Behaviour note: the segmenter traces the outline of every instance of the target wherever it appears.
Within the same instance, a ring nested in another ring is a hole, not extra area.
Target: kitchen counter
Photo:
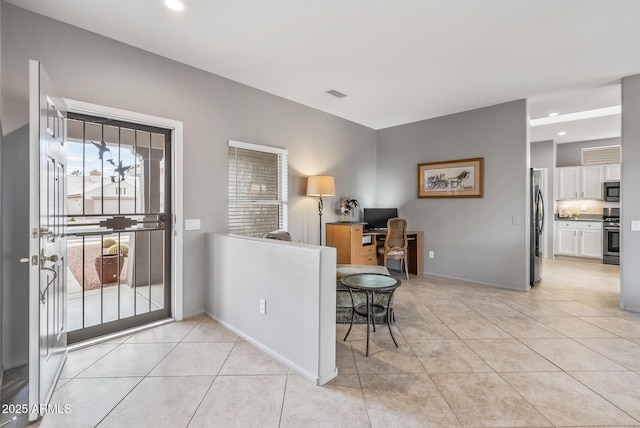
[[[560,218],[558,214],[554,214],[554,221],[583,221],[598,222],[602,222],[603,218],[602,214],[582,214],[577,217],[561,217]]]

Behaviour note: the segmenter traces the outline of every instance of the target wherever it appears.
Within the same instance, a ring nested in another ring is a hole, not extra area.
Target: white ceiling
[[[607,85],[580,90],[564,91],[549,95],[530,98],[529,112],[531,119],[545,118],[551,113],[558,113],[562,115],[578,112],[598,109],[606,107],[619,106],[621,102],[621,84],[611,84]],[[621,131],[621,114],[616,115],[565,122],[542,126],[531,126],[530,131],[530,138],[531,142],[553,140],[557,143],[565,143],[581,141],[614,138],[620,137]],[[567,134],[559,136],[557,132],[564,132]]]
[[[542,114],[549,95],[569,91],[581,91],[618,82],[621,77],[640,73],[640,0],[333,0],[311,1],[289,0],[184,0],[185,10],[178,13],[168,10],[161,0],[6,0],[21,7],[335,115],[375,129],[383,128],[523,98],[532,99],[531,111]],[[323,92],[333,88],[349,96],[339,100]]]

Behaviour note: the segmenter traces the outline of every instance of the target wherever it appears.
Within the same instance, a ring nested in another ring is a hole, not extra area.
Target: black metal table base
[[[373,330],[376,333],[375,318],[386,317],[386,320],[390,335],[397,349],[399,347],[392,330],[391,326],[392,322],[395,322],[395,317],[391,305],[395,289],[390,291],[386,307],[379,304],[374,303],[375,291],[363,290],[365,293],[365,303],[356,306],[354,300],[352,288],[348,288],[351,297],[352,309],[351,321],[350,326],[343,340],[346,341],[353,327],[354,319],[356,313],[366,317],[367,323],[366,356],[368,357],[369,352],[370,334],[370,324],[372,324]]]

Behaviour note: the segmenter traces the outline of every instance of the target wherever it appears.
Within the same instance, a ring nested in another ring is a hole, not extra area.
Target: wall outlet
[[[266,314],[266,300],[264,299],[260,299],[260,304],[259,309],[261,314]]]
[[[428,252],[428,256],[431,260],[432,259],[435,257],[434,251],[430,251]]]
[[[631,231],[640,231],[640,221],[631,221]]]
[[[201,220],[199,219],[186,219],[185,222],[185,230],[189,231],[190,230],[200,230],[201,226]]]
[[[582,203],[581,206],[581,211],[583,211],[583,212],[587,211],[588,207],[587,209],[587,203]]]

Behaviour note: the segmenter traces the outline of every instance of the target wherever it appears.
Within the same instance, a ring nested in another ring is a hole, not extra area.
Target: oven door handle
[[[607,231],[618,231],[621,229],[618,227],[605,227],[604,230]]]

